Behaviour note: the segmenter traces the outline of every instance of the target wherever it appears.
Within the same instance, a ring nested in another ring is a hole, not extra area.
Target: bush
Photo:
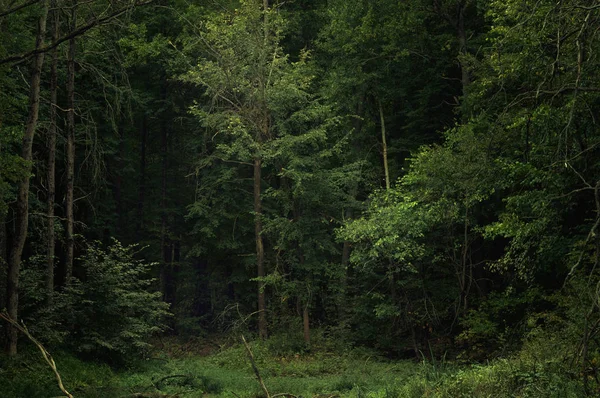
[[[153,292],[149,290],[153,280],[149,276],[150,264],[134,259],[134,246],[124,246],[115,240],[112,245],[105,249],[100,248],[98,244],[91,245],[81,259],[83,271],[82,280],[74,279],[63,294],[62,300],[67,302],[67,325],[70,330],[70,342],[78,352],[87,353],[109,360],[121,360],[139,354],[149,347],[148,340],[151,335],[166,330],[165,319],[168,314],[168,305],[162,301],[160,292]]]

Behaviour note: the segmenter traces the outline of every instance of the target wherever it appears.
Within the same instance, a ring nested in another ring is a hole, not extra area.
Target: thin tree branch
[[[267,398],[271,398],[270,394],[265,385],[260,374],[257,366],[255,362],[253,354],[246,340],[242,334],[241,338],[248,354],[249,359],[254,372],[261,387]]]
[[[30,6],[39,2],[41,1],[39,0],[31,0],[27,2],[20,5],[1,12],[0,13],[0,18],[6,16],[22,9]]]
[[[0,65],[8,63],[24,61],[30,57],[41,53],[45,53],[57,47],[62,43],[85,33],[96,26],[101,25],[115,18],[136,7],[152,4],[153,0],[148,0],[141,2],[132,4],[132,5],[116,11],[105,17],[96,19],[96,17],[86,24],[76,29],[47,46],[21,54],[0,59]]]

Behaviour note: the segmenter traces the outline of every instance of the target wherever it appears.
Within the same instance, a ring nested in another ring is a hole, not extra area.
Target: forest
[[[0,344],[0,395],[4,397],[365,397],[583,397],[600,395],[600,2],[595,0],[0,0]]]

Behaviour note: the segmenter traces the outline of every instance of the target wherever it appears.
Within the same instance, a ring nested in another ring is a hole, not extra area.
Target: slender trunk
[[[40,79],[45,54],[41,53],[34,57],[30,83],[30,89],[28,117],[22,143],[22,156],[27,165],[26,176],[19,182],[16,209],[16,217],[14,241],[9,261],[7,274],[7,309],[9,317],[18,320],[18,304],[19,274],[23,251],[27,235],[29,210],[28,206],[29,190],[32,156],[32,146],[38,119],[40,96]],[[48,1],[44,1],[43,10],[37,23],[36,49],[42,48],[44,44],[44,37],[46,30],[46,22],[49,6]],[[17,329],[8,325],[6,351],[9,356],[15,356],[17,352]]]
[[[55,196],[55,163],[57,124],[57,98],[58,80],[57,76],[58,58],[58,52],[56,47],[52,52],[52,59],[50,79],[50,122],[47,139],[48,154],[47,165],[47,232],[46,285],[46,303],[49,307],[52,303],[54,287],[55,236],[55,220],[54,216]],[[59,12],[56,0],[52,0],[51,4],[53,9],[52,14],[53,23],[52,44],[58,40],[59,28]]]
[[[140,175],[139,184],[137,213],[136,234],[138,241],[141,237],[141,232],[144,226],[143,220],[144,216],[145,187],[146,173],[146,153],[147,131],[147,120],[145,114],[142,119],[141,130],[140,157]]]
[[[378,101],[379,105],[379,110],[381,126],[382,152],[383,150],[383,161],[385,177],[385,185],[387,190],[391,189],[390,188],[390,180],[388,163],[387,148],[386,134],[385,123],[384,115],[382,105],[380,101]]]
[[[257,273],[259,278],[265,278],[264,255],[264,250],[262,234],[262,210],[261,187],[261,180],[262,162],[260,157],[254,158],[254,177],[253,181],[255,224],[255,233],[257,264]],[[267,335],[266,305],[265,302],[265,283],[261,280],[258,281],[258,302],[259,322],[258,326],[260,339],[265,339]]]
[[[66,204],[66,236],[67,252],[65,262],[65,283],[68,285],[73,274],[74,248],[74,194],[75,162],[75,55],[76,43],[75,38],[69,39],[67,70],[68,74],[67,89],[67,100],[68,104],[67,121],[67,181]],[[77,0],[73,0],[71,12],[71,31],[75,30],[77,26],[76,22]]]
[[[257,154],[254,159],[253,174],[253,191],[255,222],[255,238],[257,262],[257,274],[258,278],[264,278],[266,274],[264,262],[264,247],[262,233],[262,208],[261,185],[262,161],[261,156]],[[263,0],[263,22],[264,48],[261,54],[261,60],[260,64],[261,72],[261,80],[260,84],[262,108],[262,130],[257,140],[259,144],[262,142],[262,137],[267,137],[269,133],[269,114],[266,99],[266,89],[267,81],[265,65],[266,59],[266,49],[268,48],[269,28],[268,10],[269,0]],[[267,333],[266,305],[265,298],[265,282],[259,279],[258,286],[258,307],[259,319],[258,323],[259,335],[260,339],[267,339]]]

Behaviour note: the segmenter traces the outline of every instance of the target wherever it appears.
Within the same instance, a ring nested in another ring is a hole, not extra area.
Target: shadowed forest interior
[[[0,0],[0,292],[1,326],[0,383],[8,397],[73,396],[82,397],[270,397],[278,394],[309,397],[574,397],[600,395],[600,2],[591,0]],[[50,368],[39,351],[55,355]]]

